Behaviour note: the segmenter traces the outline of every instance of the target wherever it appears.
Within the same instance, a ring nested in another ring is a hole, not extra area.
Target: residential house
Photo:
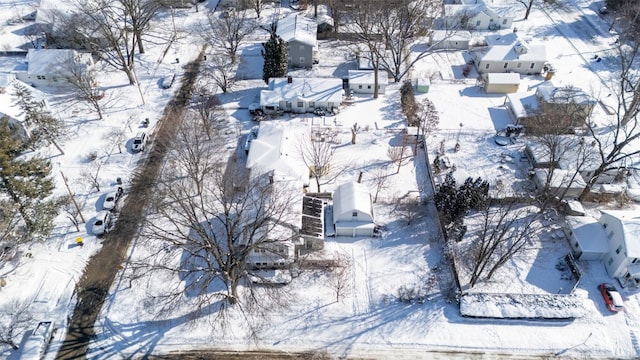
[[[471,36],[471,32],[462,30],[455,31],[439,30],[435,30],[430,34],[429,45],[434,49],[461,50],[468,50],[470,46]]]
[[[516,73],[487,73],[483,74],[484,88],[485,92],[490,93],[516,93],[518,90],[520,82],[520,75]]]
[[[353,93],[368,94],[373,94],[375,87],[375,75],[373,70],[348,70],[348,78],[349,88]],[[377,85],[379,94],[384,94],[388,83],[388,78],[385,71],[378,74],[378,83]]]
[[[288,44],[288,61],[290,67],[299,68],[311,68],[317,59],[317,23],[313,20],[297,13],[278,20],[276,33]]]
[[[14,93],[14,85],[21,84],[29,90],[33,99],[38,102],[47,110],[48,106],[45,94],[40,91],[25,84],[15,78],[14,74],[1,73],[0,76],[0,119],[8,121],[10,128],[17,129],[17,135],[26,140],[30,135],[30,127],[24,121],[24,113],[20,107],[15,104]]]
[[[540,74],[543,70],[547,60],[546,46],[541,43],[527,42],[518,38],[516,33],[511,33],[498,36],[486,36],[487,47],[474,53],[474,62],[479,73],[503,73],[512,72],[529,75],[536,74]]]
[[[445,26],[450,29],[455,28],[473,30],[492,30],[507,29],[511,28],[515,16],[515,12],[512,6],[500,6],[492,4],[489,6],[484,0],[463,0],[459,3],[455,4],[444,4],[444,18]]]
[[[538,190],[542,191],[547,183],[548,181],[548,193],[559,197],[568,198],[578,198],[586,186],[586,183],[582,177],[574,171],[562,169],[553,169],[553,171],[550,178],[548,178],[551,169],[541,168],[543,169],[534,169],[533,180],[534,184]]]
[[[312,112],[316,109],[336,110],[341,104],[344,96],[343,83],[342,79],[332,78],[296,78],[289,77],[285,78],[270,78],[267,90],[262,90],[260,94],[260,107],[266,113],[273,113],[277,111],[281,111],[299,113]]]
[[[619,280],[622,285],[636,287],[640,284],[640,216],[637,212],[624,210],[602,210],[599,222],[604,228],[608,244],[608,253],[604,259],[605,268],[610,276]]]
[[[595,218],[588,216],[566,216],[566,224],[564,232],[568,240],[575,258],[579,260],[603,260],[609,252],[608,247],[608,243],[605,230],[600,222]]]
[[[339,185],[333,195],[333,221],[336,236],[373,236],[375,227],[372,197],[366,186],[360,183],[351,182]]]
[[[550,81],[547,81],[537,86],[535,90],[530,90],[526,92],[508,94],[505,101],[505,106],[512,116],[516,123],[529,127],[535,127],[541,117],[543,109],[560,114],[566,114],[566,132],[571,133],[577,128],[583,128],[595,105],[596,101],[582,90],[579,88],[570,86],[562,87],[557,87]]]
[[[63,85],[68,84],[69,72],[73,69],[74,72],[79,71],[80,74],[88,72],[94,65],[93,59],[89,53],[80,53],[70,49],[29,49],[25,63],[14,70],[14,74],[20,80],[35,87],[42,86]]]

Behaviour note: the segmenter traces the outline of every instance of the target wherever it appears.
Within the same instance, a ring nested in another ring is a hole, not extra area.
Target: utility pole
[[[79,207],[71,190],[68,184],[67,179],[62,171],[63,170],[59,170],[67,190],[72,201],[83,223],[85,223],[86,222]]]

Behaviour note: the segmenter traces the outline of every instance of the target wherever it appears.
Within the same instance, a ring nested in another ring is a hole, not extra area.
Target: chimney
[[[287,79],[287,83],[291,84],[293,80],[292,77],[293,76],[288,76]]]

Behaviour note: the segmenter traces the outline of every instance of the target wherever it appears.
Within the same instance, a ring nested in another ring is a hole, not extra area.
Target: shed
[[[585,216],[567,216],[566,219],[567,224],[564,230],[576,259],[581,260],[599,260],[604,259],[609,252],[606,234],[604,228],[596,219]]]
[[[488,73],[483,76],[485,83],[484,88],[486,93],[517,93],[520,82],[520,75],[516,73]]]
[[[470,31],[454,31],[438,30],[434,30],[430,37],[429,45],[434,49],[466,50],[468,50],[470,42],[472,37]]]
[[[333,197],[333,221],[335,228],[335,234],[338,236],[373,236],[374,230],[374,222],[373,205],[371,195],[368,189],[362,184],[353,182],[340,185],[335,191]]]
[[[372,94],[374,93],[375,85],[375,75],[373,70],[348,70],[349,89],[355,93]],[[378,91],[381,95],[385,93],[388,82],[388,78],[384,72],[378,72]]]
[[[418,78],[416,81],[416,91],[422,93],[428,93],[430,88],[430,82],[429,78]]]

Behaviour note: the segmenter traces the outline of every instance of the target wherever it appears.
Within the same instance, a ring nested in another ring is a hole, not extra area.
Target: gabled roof
[[[597,253],[608,253],[608,250],[606,234],[601,224],[594,218],[587,216],[566,216],[566,220],[576,239],[580,244],[581,249],[586,252]]]
[[[580,88],[567,86],[563,87],[557,87],[550,81],[546,81],[538,86],[537,87],[536,94],[548,103],[574,103],[584,105],[593,105],[597,102]]]
[[[480,58],[484,61],[528,61],[532,62],[547,61],[546,48],[545,44],[540,44],[526,45],[527,49],[525,53],[521,53],[516,50],[519,43],[508,45],[495,45],[490,47],[489,50]]]
[[[7,76],[7,84],[4,92],[0,92],[0,118],[5,115],[14,120],[18,121],[22,121],[24,117],[23,111],[21,110],[19,106],[15,105],[14,93],[15,91],[14,84],[20,84],[27,88],[31,94],[34,101],[41,102],[46,107],[47,105],[46,96],[43,92],[20,81],[11,76]]]
[[[627,258],[640,258],[640,216],[637,212],[621,210],[601,210],[602,215],[606,215],[618,222],[622,229],[623,241],[625,245]]]
[[[260,106],[278,106],[280,101],[294,101],[301,100],[311,102],[329,102],[340,103],[344,92],[341,79],[333,78],[292,78],[290,84],[287,78],[272,78],[269,82],[269,90],[262,90],[260,94]]]
[[[252,141],[246,163],[246,167],[252,170],[252,176],[256,176],[268,173],[274,177],[274,181],[279,181],[290,180],[299,181],[304,184],[308,184],[308,170],[299,155],[300,151],[298,145],[302,135],[308,131],[308,125],[296,120],[274,120],[261,122],[257,138]]]
[[[315,47],[317,43],[317,23],[311,19],[297,14],[284,17],[278,21],[276,33],[286,42],[296,41],[310,46]]]
[[[343,214],[358,211],[370,215],[373,220],[373,213],[371,196],[369,191],[364,184],[353,182],[348,182],[350,183],[341,184],[335,191],[333,197],[333,205],[334,219],[338,218]]]

